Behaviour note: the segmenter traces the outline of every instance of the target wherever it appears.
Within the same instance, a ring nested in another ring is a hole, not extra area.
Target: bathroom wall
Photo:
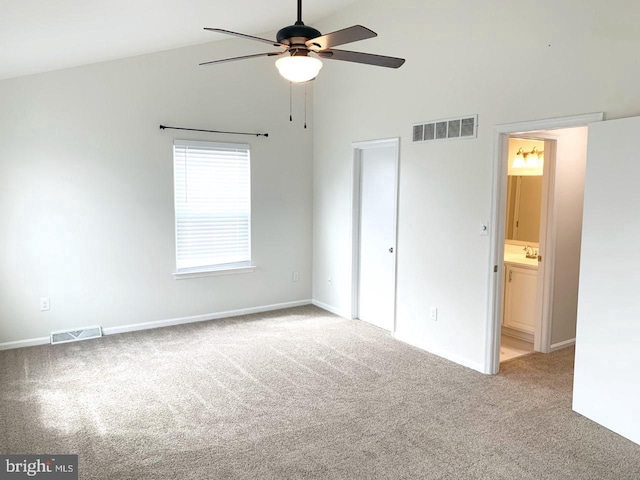
[[[556,243],[555,254],[555,275],[553,289],[553,313],[551,335],[551,346],[562,346],[563,342],[570,342],[575,338],[578,297],[584,194],[585,175],[587,156],[587,146],[588,128],[582,127],[547,132],[557,138],[556,171],[554,194]]]

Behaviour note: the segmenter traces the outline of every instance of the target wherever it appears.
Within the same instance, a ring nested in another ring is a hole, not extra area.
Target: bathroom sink
[[[525,253],[504,253],[504,262],[511,263],[519,264],[523,265],[538,266],[538,262],[537,259],[526,258]]]

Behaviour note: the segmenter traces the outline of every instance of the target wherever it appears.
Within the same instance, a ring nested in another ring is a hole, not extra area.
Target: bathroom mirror
[[[507,198],[507,205],[506,240],[511,240],[538,244],[539,240],[542,185],[542,176],[518,176],[508,175]]]

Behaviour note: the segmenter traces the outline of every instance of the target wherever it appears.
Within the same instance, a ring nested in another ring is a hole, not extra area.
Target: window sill
[[[252,273],[257,268],[254,264],[249,266],[229,267],[219,269],[201,270],[193,269],[195,270],[186,270],[175,272],[173,273],[174,279],[179,280],[183,279],[216,276]]]

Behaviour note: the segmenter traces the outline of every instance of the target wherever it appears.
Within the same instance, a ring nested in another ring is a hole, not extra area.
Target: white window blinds
[[[250,227],[250,154],[248,144],[226,144],[175,140],[174,145],[174,186],[176,229],[176,262],[178,271],[198,270],[251,265]]]

